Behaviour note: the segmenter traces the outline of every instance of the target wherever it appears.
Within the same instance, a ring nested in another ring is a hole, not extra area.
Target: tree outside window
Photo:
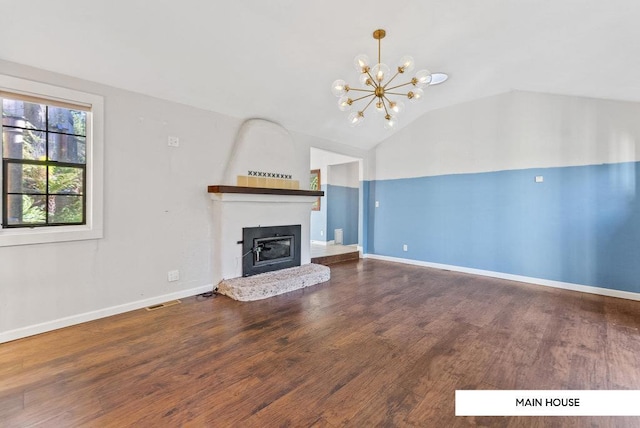
[[[2,97],[2,143],[3,177],[2,181],[3,209],[2,221],[5,228],[69,225],[81,225],[86,223],[86,146],[87,112],[80,109],[63,107],[42,102]]]

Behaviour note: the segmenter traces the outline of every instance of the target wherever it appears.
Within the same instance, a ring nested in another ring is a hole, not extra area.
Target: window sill
[[[0,247],[63,242],[83,240],[98,239],[103,238],[103,233],[102,229],[93,229],[88,226],[58,226],[56,227],[47,227],[12,229],[0,229]]]

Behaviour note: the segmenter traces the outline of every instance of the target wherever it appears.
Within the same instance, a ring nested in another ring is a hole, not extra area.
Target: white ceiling
[[[28,1],[0,0],[0,58],[94,81],[243,118],[262,117],[278,122],[289,129],[366,149],[391,136],[383,127],[383,120],[371,111],[362,127],[352,128],[346,123],[346,113],[337,110],[337,100],[330,92],[330,84],[339,77],[355,83],[358,77],[351,63],[355,54],[364,53],[375,59],[378,45],[371,35],[376,28],[386,28],[387,36],[382,42],[382,60],[392,65],[403,55],[412,54],[418,67],[450,74],[448,82],[428,88],[421,104],[409,104],[399,121],[402,128],[430,110],[514,89],[635,101],[640,101],[640,2],[633,0],[429,0],[363,1],[239,0],[233,1],[171,0],[32,0]]]

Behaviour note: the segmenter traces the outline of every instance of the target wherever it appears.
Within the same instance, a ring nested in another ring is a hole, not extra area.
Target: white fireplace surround
[[[312,204],[318,197],[303,193],[308,193],[309,171],[308,149],[298,146],[285,128],[276,123],[261,119],[249,119],[243,123],[239,130],[220,186],[210,186],[209,193],[213,203],[213,245],[212,249],[214,285],[225,279],[238,278],[242,276],[242,245],[237,242],[242,240],[242,229],[246,227],[262,227],[301,224],[301,265],[310,264],[310,220]],[[304,184],[299,191],[272,189],[272,192],[237,187],[237,176],[247,176],[248,171],[260,171],[287,174],[294,180]]]
[[[284,225],[301,224],[301,265],[310,264],[310,215],[312,203],[318,198],[313,196],[297,195],[254,194],[236,193],[210,193],[213,203],[214,228],[213,260],[214,283],[218,283],[224,279],[238,278],[242,276],[242,245],[237,243],[242,240],[242,228],[250,227],[280,226]]]

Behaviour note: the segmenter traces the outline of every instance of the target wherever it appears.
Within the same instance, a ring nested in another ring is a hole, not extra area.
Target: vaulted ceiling
[[[362,127],[350,128],[329,87],[336,78],[356,82],[358,77],[352,65],[354,56],[363,52],[375,59],[378,47],[371,33],[381,27],[388,32],[382,43],[382,60],[392,66],[406,53],[415,57],[416,67],[448,73],[451,78],[445,84],[429,87],[421,104],[409,104],[399,121],[402,128],[430,110],[515,89],[633,101],[640,101],[640,24],[640,2],[633,0],[472,0],[320,1],[268,0],[208,1],[84,0],[0,0],[0,58],[207,109],[241,118],[267,118],[299,132],[367,149],[392,135],[374,111],[369,112]]]

